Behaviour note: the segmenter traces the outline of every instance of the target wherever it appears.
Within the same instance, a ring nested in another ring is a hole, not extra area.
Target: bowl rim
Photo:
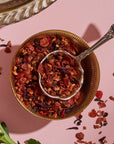
[[[89,46],[87,42],[83,39],[77,35],[71,32],[65,30],[55,29],[49,29],[51,30],[46,30],[39,32],[35,34],[34,34],[25,40],[19,47],[15,53],[12,59],[12,61],[10,67],[10,80],[11,88],[15,97],[22,107],[30,113],[36,117],[37,117],[48,120],[63,120],[74,116],[80,113],[88,107],[88,106],[92,101],[93,100],[99,85],[100,79],[100,69],[98,61],[96,56],[94,52],[93,52],[90,54],[94,57],[96,64],[96,69],[97,77],[97,81],[93,92],[92,93],[91,100],[90,98],[86,105],[85,104],[81,104],[81,108],[77,110],[76,114],[73,114],[69,116],[62,118],[56,118],[56,119],[54,118],[44,117],[39,114],[36,114],[33,112],[28,108],[24,106],[18,98],[17,99],[16,93],[13,86],[12,73],[12,67],[16,57],[20,49],[28,42],[39,35],[57,33],[61,34],[60,33],[64,34],[62,33],[64,33],[69,36],[69,35],[73,38],[80,41],[81,43],[82,44],[83,44],[86,49],[90,47]],[[80,108],[80,105],[79,106]]]

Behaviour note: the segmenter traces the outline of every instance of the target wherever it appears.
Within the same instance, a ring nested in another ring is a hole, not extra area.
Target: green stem
[[[6,144],[16,144],[9,136],[2,127],[0,124],[0,130],[3,134],[3,136],[1,136],[0,140],[1,140]]]

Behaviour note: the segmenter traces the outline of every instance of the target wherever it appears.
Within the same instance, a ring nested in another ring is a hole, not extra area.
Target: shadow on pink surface
[[[2,68],[0,78],[0,116],[0,122],[3,121],[7,124],[8,128],[11,133],[28,133],[33,131],[38,130],[49,124],[50,121],[39,118],[36,117],[32,115],[23,108],[22,107],[17,101],[13,95],[10,84],[10,78],[9,80],[10,74],[10,67],[13,55],[14,55],[19,46],[17,45],[15,46],[13,46],[10,53],[9,54],[4,52],[4,49],[0,50],[0,67]],[[100,37],[100,33],[96,26],[92,24],[90,24],[84,34],[82,38],[86,40],[84,41],[90,42],[96,40]]]
[[[94,24],[90,24],[87,28],[83,36],[82,37],[87,43],[88,41],[88,43],[93,41],[99,39],[101,35],[100,34],[99,30],[98,29]]]

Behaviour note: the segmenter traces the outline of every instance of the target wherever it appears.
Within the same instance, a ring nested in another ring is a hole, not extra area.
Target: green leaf
[[[17,144],[9,137],[9,133],[6,125],[3,121],[0,125],[0,143],[11,144]]]
[[[0,140],[0,143],[4,143],[4,142]]]
[[[5,135],[3,133],[2,134],[0,130],[0,139]],[[3,142],[1,139],[0,142],[0,143],[4,143]]]
[[[9,134],[6,124],[3,122],[1,123],[0,124],[0,143],[11,144],[16,144],[10,137]],[[29,144],[42,144],[40,142],[34,139],[30,139],[26,142]],[[21,144],[20,143],[18,140],[17,143],[17,144]]]
[[[6,125],[3,121],[1,124],[1,125],[7,134],[9,135],[9,133]]]
[[[40,142],[35,140],[36,139],[30,139],[26,142],[28,142],[28,144],[42,144]]]

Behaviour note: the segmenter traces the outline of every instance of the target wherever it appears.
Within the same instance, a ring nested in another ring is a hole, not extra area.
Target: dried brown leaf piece
[[[103,144],[107,143],[106,136],[105,136],[101,138],[100,137],[99,142],[102,144]]]
[[[114,97],[112,96],[110,96],[109,99],[113,101],[114,101]]]
[[[11,51],[10,47],[6,47],[4,51],[7,53],[11,53]]]
[[[83,126],[83,130],[86,130],[88,128],[85,126]]]
[[[84,133],[80,132],[78,133],[76,133],[76,137],[79,141],[80,140],[84,139]]]
[[[101,134],[103,132],[101,131],[97,134]]]

